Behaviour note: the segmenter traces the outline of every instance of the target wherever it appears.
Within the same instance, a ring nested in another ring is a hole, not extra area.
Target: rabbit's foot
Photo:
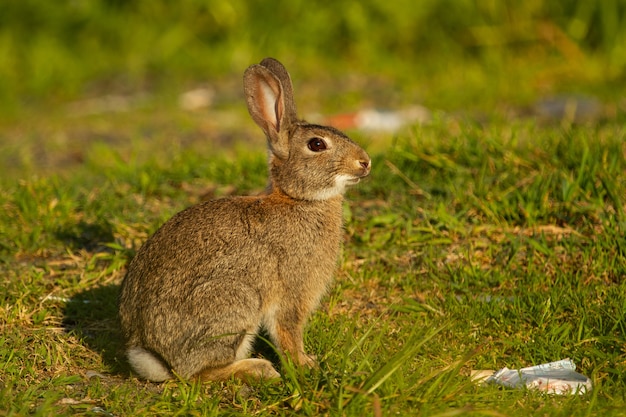
[[[316,355],[312,355],[303,352],[298,355],[298,361],[299,365],[308,367],[309,368],[317,368],[318,364]]]
[[[251,378],[257,380],[264,379],[262,380],[267,380],[280,378],[281,375],[277,372],[270,361],[264,359],[252,358],[236,361],[233,365],[237,365],[239,369],[235,371],[234,376],[241,379],[247,379]]]
[[[215,368],[207,368],[198,375],[204,381],[215,381],[226,380],[233,377],[246,381],[253,380],[267,380],[280,378],[280,374],[275,370],[271,362],[265,359],[251,358],[236,361],[223,367]]]

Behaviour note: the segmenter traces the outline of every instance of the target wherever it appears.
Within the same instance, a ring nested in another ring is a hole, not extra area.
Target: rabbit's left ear
[[[278,79],[283,89],[283,97],[285,108],[286,117],[294,121],[297,119],[297,115],[292,82],[289,74],[285,67],[276,59],[268,57],[262,60],[260,64],[272,72]]]
[[[244,75],[244,89],[249,112],[254,121],[260,126],[268,138],[271,152],[281,159],[286,159],[288,155],[289,135],[290,126],[295,120],[295,108],[293,104],[292,89],[290,80],[286,91],[277,74],[263,65],[253,65],[247,69]]]

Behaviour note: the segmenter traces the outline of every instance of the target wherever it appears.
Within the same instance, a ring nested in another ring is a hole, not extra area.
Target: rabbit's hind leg
[[[223,367],[216,367],[206,368],[197,375],[202,381],[220,381],[227,380],[233,377],[244,380],[266,380],[279,378],[280,374],[275,370],[271,362],[265,359],[256,358],[240,359]]]

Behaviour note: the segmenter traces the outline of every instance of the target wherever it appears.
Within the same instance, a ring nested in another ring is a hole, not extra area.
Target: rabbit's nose
[[[363,174],[364,176],[368,175],[371,169],[371,160],[369,159],[366,160],[364,159],[360,160],[359,159],[358,163],[363,170],[364,170]]]

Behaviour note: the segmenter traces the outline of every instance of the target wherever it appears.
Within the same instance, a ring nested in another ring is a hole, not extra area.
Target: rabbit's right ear
[[[252,65],[244,73],[244,89],[249,113],[258,126],[262,128],[269,140],[271,151],[279,158],[286,159],[289,152],[289,129],[296,120],[295,108],[291,83],[287,72],[278,61],[266,59],[259,65]],[[283,82],[288,84],[284,87]]]

